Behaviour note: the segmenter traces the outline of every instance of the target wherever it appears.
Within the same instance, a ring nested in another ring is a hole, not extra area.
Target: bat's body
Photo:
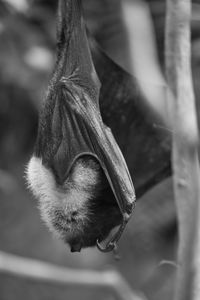
[[[28,174],[30,186],[36,197],[40,199],[39,204],[42,217],[45,222],[52,232],[54,232],[63,240],[71,245],[71,251],[80,251],[82,247],[86,247],[95,245],[97,237],[101,241],[110,230],[110,226],[113,227],[120,224],[122,217],[113,194],[99,163],[91,157],[79,158],[75,163],[67,179],[63,185],[58,185],[52,172],[43,166],[42,162],[39,158],[33,157],[28,168]],[[108,222],[108,212],[111,217]],[[98,209],[98,214],[95,213]]]

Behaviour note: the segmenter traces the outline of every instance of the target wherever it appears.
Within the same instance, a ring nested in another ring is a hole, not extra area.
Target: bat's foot
[[[103,248],[100,244],[98,240],[96,242],[97,248],[102,252],[109,252],[114,250],[115,248],[116,250],[118,240],[119,240],[123,232],[130,217],[131,216],[125,213],[123,215],[123,220],[117,232],[112,236],[110,240],[107,244],[105,248]]]
[[[103,247],[102,247],[98,240],[97,239],[96,244],[97,247],[100,251],[105,253],[106,252],[110,252],[114,250],[117,245],[115,244],[117,243],[109,242],[104,249]]]

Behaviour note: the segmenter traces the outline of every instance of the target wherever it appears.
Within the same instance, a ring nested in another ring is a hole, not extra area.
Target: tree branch
[[[0,272],[16,276],[33,280],[51,283],[90,288],[103,288],[114,294],[118,299],[127,300],[146,300],[142,296],[135,292],[133,292],[129,285],[117,271],[104,271],[100,272],[98,271],[82,270],[66,268],[60,267],[55,265],[32,259],[24,258],[9,254],[0,251]]]
[[[166,61],[166,73],[169,86],[174,96],[173,102],[169,93],[168,98],[170,103],[169,114],[173,128],[173,149],[172,153],[174,177],[174,188],[179,225],[179,237],[178,264],[175,297],[176,300],[197,300],[200,296],[200,267],[199,263],[200,257],[199,245],[200,237],[199,233],[200,223],[199,225],[200,216],[199,203],[200,197],[198,149],[198,134],[195,104],[192,81],[190,61],[191,57],[190,40],[190,30],[191,4],[190,0],[167,0],[166,37],[165,53]]]

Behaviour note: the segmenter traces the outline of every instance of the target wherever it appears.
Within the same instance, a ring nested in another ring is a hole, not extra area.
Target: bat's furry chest
[[[59,187],[61,200],[60,203],[64,212],[66,219],[71,220],[73,226],[76,226],[79,222],[83,222],[86,217],[86,210],[88,216],[88,206],[89,202],[96,198],[102,189],[104,181],[104,177],[103,172],[98,163],[93,159],[80,158],[76,162],[73,167],[67,179],[63,185]]]
[[[33,192],[39,200],[39,205],[42,218],[51,230],[59,234],[63,239],[67,240],[78,231],[81,231],[85,223],[87,223],[92,213],[91,203],[98,195],[101,191],[105,183],[105,176],[99,164],[95,159],[86,157],[78,159],[74,164],[68,177],[62,186],[57,184],[54,176],[51,170],[47,169],[39,158],[33,157],[28,165],[27,174],[29,185]]]

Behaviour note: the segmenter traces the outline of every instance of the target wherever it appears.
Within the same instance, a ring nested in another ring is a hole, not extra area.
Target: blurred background
[[[65,266],[100,270],[107,269],[118,269],[134,289],[139,290],[150,299],[171,299],[175,272],[175,265],[163,263],[168,260],[173,262],[176,258],[177,231],[175,206],[174,205],[171,178],[167,179],[155,187],[139,200],[137,204],[137,209],[119,243],[121,261],[116,261],[112,254],[102,254],[96,248],[84,250],[77,254],[71,254],[70,250],[63,243],[52,236],[41,221],[35,200],[27,189],[24,174],[25,167],[32,153],[37,131],[38,113],[55,60],[56,30],[56,18],[57,0],[0,0],[0,250],[23,256],[35,258]],[[138,34],[135,43],[141,44],[142,49],[150,49],[144,43],[149,41],[152,50],[150,60],[155,62],[151,67],[156,69],[155,82],[159,82],[164,63],[164,44],[165,0],[136,1],[132,0],[84,0],[85,19],[88,27],[106,53],[118,64],[128,71],[142,77],[143,73],[139,73],[140,65],[135,67],[131,59],[132,43],[127,25],[133,23]],[[10,276],[0,274],[0,300],[16,300],[23,299],[36,300],[88,299],[114,299],[102,290],[78,289],[35,283],[29,280],[23,280]],[[198,110],[198,115],[200,110],[200,84],[200,5],[197,0],[193,4],[193,10],[191,23],[192,29],[192,67],[194,86]],[[148,26],[150,30],[150,41],[144,35]],[[143,61],[142,54],[146,59],[145,52],[141,52],[141,57],[137,59]]]

